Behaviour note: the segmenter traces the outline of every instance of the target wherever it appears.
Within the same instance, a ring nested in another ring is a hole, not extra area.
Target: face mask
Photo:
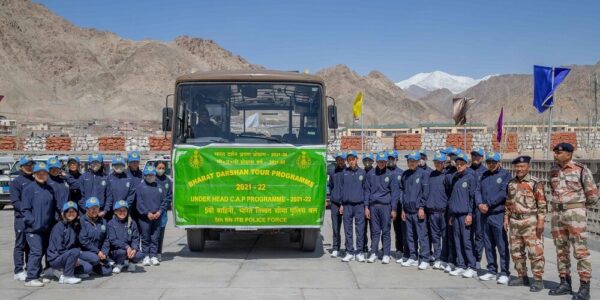
[[[147,175],[149,176],[146,176],[145,181],[148,183],[154,183],[156,181],[156,177],[151,175]]]
[[[159,169],[156,170],[157,174],[157,175],[162,176],[165,172],[165,170]]]
[[[125,168],[125,167],[121,165],[117,165],[113,167],[113,168],[115,172],[115,173],[120,174],[124,172]]]

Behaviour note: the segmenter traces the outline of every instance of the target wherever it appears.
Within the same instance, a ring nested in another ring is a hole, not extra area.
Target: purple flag
[[[500,143],[502,139],[503,131],[503,108],[502,106],[497,123],[497,136],[496,138],[498,143]]]

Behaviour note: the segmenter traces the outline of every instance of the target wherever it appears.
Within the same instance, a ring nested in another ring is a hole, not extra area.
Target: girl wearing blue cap
[[[86,201],[85,205],[86,209],[86,214],[81,217],[81,230],[79,234],[79,241],[81,245],[81,259],[90,263],[96,273],[104,276],[109,275],[113,272],[109,265],[108,255],[109,251],[109,242],[107,236],[107,221],[99,215],[100,209],[100,200],[94,197],[90,197]]]
[[[80,178],[79,182],[82,195],[82,199],[78,202],[80,209],[84,214],[86,210],[85,205],[85,201],[93,197],[97,198],[100,201],[99,206],[99,216],[104,218],[107,213],[109,213],[112,207],[112,202],[108,180],[102,169],[103,163],[103,158],[102,154],[93,154],[88,156],[88,161],[90,164],[90,169],[84,174]]]
[[[135,264],[143,259],[144,255],[140,250],[140,238],[138,228],[135,222],[129,217],[128,212],[129,206],[126,200],[120,200],[115,203],[114,210],[114,218],[108,222],[108,238],[110,246],[110,257],[115,261],[115,265],[113,269],[113,273],[120,273],[123,267],[127,267],[127,272],[135,272],[136,268]]]
[[[113,171],[108,177],[108,184],[109,182],[111,196],[110,199],[117,200],[123,200],[127,201],[129,206],[133,205],[135,194],[135,189],[131,179],[126,175],[126,162],[124,158],[120,156],[115,156],[112,160],[112,167]],[[111,221],[112,215],[110,218],[104,218]],[[111,205],[113,203],[107,203]]]
[[[156,162],[156,168],[157,176],[156,174],[157,182],[162,185],[166,193],[167,201],[167,208],[171,206],[173,195],[173,183],[171,179],[165,174],[167,166],[166,162],[162,161]],[[159,241],[157,258],[160,260],[162,259],[162,251],[165,232],[166,227],[168,220],[168,215],[168,213],[161,214],[161,221]]]
[[[139,222],[142,238],[142,248],[146,255],[142,263],[147,266],[151,265],[156,266],[160,264],[157,256],[160,232],[161,219],[161,215],[166,213],[167,207],[167,196],[164,187],[156,182],[156,167],[149,165],[144,168],[144,181],[136,188],[136,208],[139,214]]]
[[[24,269],[25,265],[25,256],[29,249],[26,242],[24,216],[22,210],[23,191],[30,183],[34,182],[33,172],[34,162],[32,159],[26,156],[22,156],[19,161],[20,173],[10,184],[10,198],[14,213],[14,224],[15,240],[13,252],[14,270],[14,279],[22,281],[26,279],[27,274]]]
[[[62,209],[64,204],[70,200],[70,193],[69,186],[66,179],[62,176],[61,163],[55,156],[47,160],[47,165],[49,169],[49,175],[48,184],[53,188],[56,199],[56,209],[57,207],[56,222],[61,220],[60,213]]]
[[[74,202],[78,204],[81,199],[81,193],[79,179],[82,175],[80,169],[80,159],[77,157],[69,157],[67,161],[67,173],[65,174],[65,178],[69,184],[70,196],[70,200]]]

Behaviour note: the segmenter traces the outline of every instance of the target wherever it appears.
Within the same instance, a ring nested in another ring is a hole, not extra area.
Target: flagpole
[[[550,149],[551,145],[552,123],[552,118],[553,104],[549,107],[548,128],[547,143],[545,159],[548,160],[550,159],[549,154]],[[551,87],[553,90],[554,86],[555,68],[553,65],[552,69],[551,80]],[[555,94],[551,97],[555,97]]]
[[[466,125],[467,121],[466,116],[466,112],[464,118],[465,118],[463,126],[463,130],[464,144],[464,150],[466,153],[467,149],[467,132]],[[465,98],[465,105],[468,105],[467,102],[468,101],[466,97]]]
[[[364,119],[362,109],[363,107],[364,97],[363,95],[363,99],[361,102],[361,114],[360,118],[361,126],[361,153],[365,154],[364,153]]]

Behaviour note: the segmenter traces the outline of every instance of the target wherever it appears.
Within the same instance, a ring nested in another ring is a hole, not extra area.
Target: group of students
[[[15,246],[14,251],[14,279],[22,281],[29,287],[42,287],[54,277],[60,284],[76,284],[93,272],[103,277],[124,270],[134,272],[140,260],[145,266],[156,266],[160,264],[165,229],[167,222],[167,210],[172,200],[172,181],[165,173],[168,163],[159,161],[140,170],[140,153],[132,150],[126,157],[116,156],[112,159],[112,171],[106,176],[102,154],[92,154],[88,156],[89,169],[82,175],[79,157],[70,157],[67,162],[67,170],[63,172],[61,160],[54,157],[45,162],[36,162],[26,156],[21,157],[19,162],[20,174],[10,184],[10,196],[14,211]]]

